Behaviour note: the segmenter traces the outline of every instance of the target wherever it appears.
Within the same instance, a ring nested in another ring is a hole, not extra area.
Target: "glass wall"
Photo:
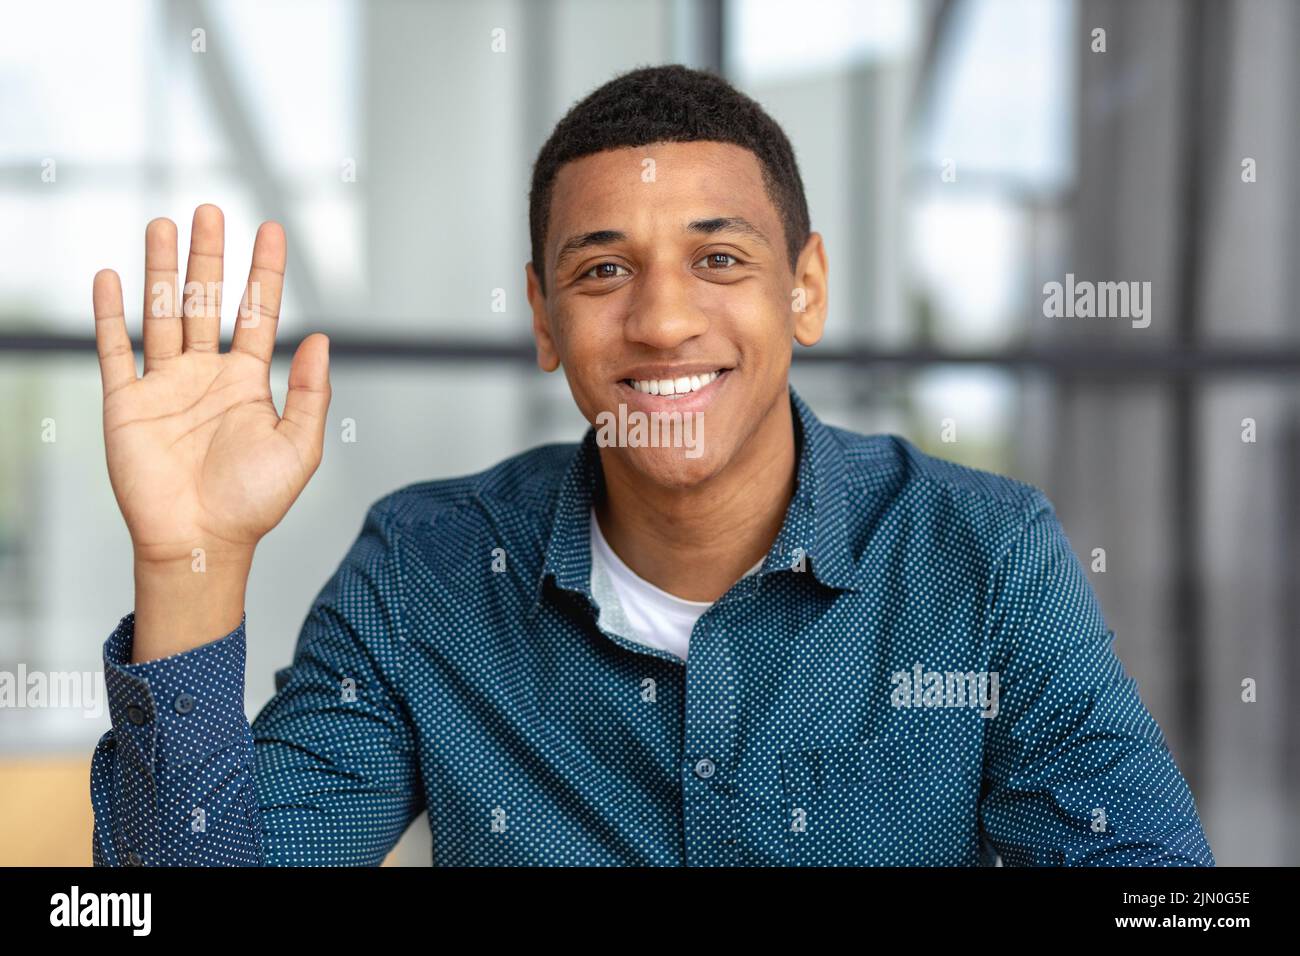
[[[524,280],[530,163],[556,120],[585,92],[634,65],[674,61],[717,69],[764,105],[791,136],[830,263],[832,315],[823,343],[797,352],[792,381],[825,420],[861,431],[900,433],[931,453],[1033,482],[1051,497],[1116,634],[1117,648],[1191,783],[1219,863],[1300,863],[1300,729],[1285,705],[1288,681],[1300,679],[1300,503],[1300,332],[1288,280],[1300,256],[1299,134],[1289,91],[1299,88],[1300,8],[1283,1],[1127,4],[1114,0],[806,0],[798,5],[764,0],[384,0],[56,3],[3,3],[0,66],[0,669],[95,674],[104,637],[132,606],[130,545],[106,479],[90,301],[91,276],[104,266],[121,273],[127,304],[141,301],[143,225],[156,215],[174,218],[185,243],[193,206],[215,201],[227,215],[227,277],[242,277],[259,221],[282,221],[291,245],[280,346],[322,329],[333,339],[331,427],[354,420],[357,442],[331,441],[310,489],[259,549],[248,596],[250,715],[269,699],[310,603],[353,539],[372,500],[409,482],[476,471],[533,444],[577,440],[585,426],[563,382],[533,366]],[[90,750],[109,718],[76,708],[0,708],[0,862],[89,862],[89,802],[44,834],[29,813],[56,780],[84,781]],[[1149,283],[1149,322],[1047,315],[1045,286],[1076,280]],[[427,833],[421,821],[394,854],[394,863],[427,864]],[[272,370],[277,402],[287,383],[287,352]],[[1256,702],[1241,700],[1245,679],[1259,683]]]

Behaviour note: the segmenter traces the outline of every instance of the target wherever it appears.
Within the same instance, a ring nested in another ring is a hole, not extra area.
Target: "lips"
[[[660,378],[648,379],[622,379],[615,387],[629,407],[648,412],[673,412],[688,414],[708,409],[725,389],[735,370],[730,368],[720,368],[712,371],[696,372],[689,376],[680,375],[672,379]],[[667,381],[673,386],[670,392],[652,390],[661,387]],[[677,390],[677,382],[686,378],[686,389],[683,393]]]
[[[661,378],[647,378],[641,379],[627,378],[622,381],[635,390],[644,394],[669,397],[686,395],[698,391],[707,386],[728,370],[724,367],[700,373]]]

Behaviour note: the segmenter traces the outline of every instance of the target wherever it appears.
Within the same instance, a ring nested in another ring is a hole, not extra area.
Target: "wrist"
[[[185,574],[202,574],[214,571],[220,572],[247,571],[251,565],[256,545],[233,544],[225,541],[206,541],[196,537],[190,544],[178,543],[165,546],[148,546],[133,542],[133,562],[137,573],[144,573],[163,578],[178,578]]]
[[[246,577],[251,569],[252,553],[244,555],[219,556],[208,554],[189,559],[183,558],[164,560],[145,560],[137,556],[133,557],[133,567],[137,582],[143,579],[167,584],[171,586],[192,586],[199,589],[215,579],[229,580],[240,577]]]
[[[137,662],[169,656],[220,638],[234,630],[243,618],[246,589],[252,558],[252,553],[205,553],[188,560],[151,561],[135,558],[135,618],[132,661]]]

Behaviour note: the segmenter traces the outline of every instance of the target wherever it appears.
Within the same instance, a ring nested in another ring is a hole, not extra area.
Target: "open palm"
[[[224,220],[219,208],[207,204],[195,210],[183,297],[179,294],[176,226],[167,219],[153,220],[146,229],[145,302],[143,325],[144,375],[139,377],[125,323],[120,281],[115,271],[103,270],[94,277],[94,311],[104,399],[104,432],[110,480],[140,562],[189,561],[194,549],[250,554],[258,541],[282,519],[320,463],[329,398],[328,339],[318,332],[305,338],[293,356],[283,416],[278,414],[271,397],[269,377],[283,284],[286,239],[279,225],[265,222],[257,233],[247,285],[229,352],[220,352],[221,285],[223,272]]]

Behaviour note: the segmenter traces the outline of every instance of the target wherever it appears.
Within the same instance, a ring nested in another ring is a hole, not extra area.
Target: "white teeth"
[[[700,389],[715,380],[720,372],[714,371],[699,375],[685,376],[674,379],[652,380],[629,380],[635,390],[654,395],[670,396],[686,394]]]

